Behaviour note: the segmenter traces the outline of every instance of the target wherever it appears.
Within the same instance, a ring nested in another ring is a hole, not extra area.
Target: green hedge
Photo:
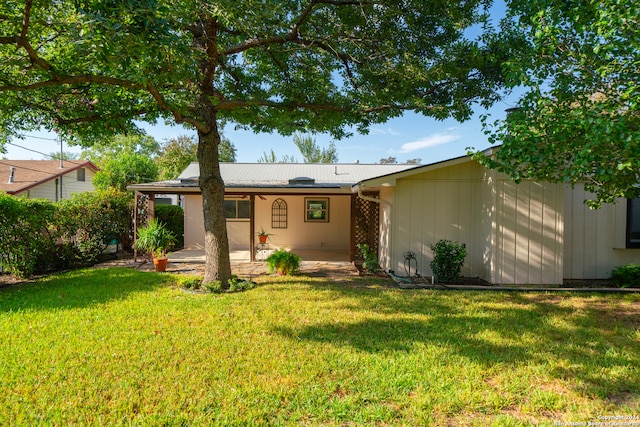
[[[52,224],[56,215],[56,208],[51,202],[41,199],[24,199],[0,193],[0,265],[3,270],[21,276],[28,276],[54,267],[57,261],[56,234]]]
[[[68,268],[96,262],[103,253],[109,241],[115,239],[121,242],[123,248],[130,247],[132,239],[132,216],[133,196],[129,193],[108,190],[75,194],[71,198],[55,203],[42,199],[32,199],[20,198],[0,193],[0,266],[2,270],[24,277],[53,270]]]
[[[167,230],[171,231],[177,238],[177,242],[174,248],[182,248],[184,245],[184,211],[180,206],[170,205],[156,205],[154,212],[155,218],[157,218],[159,222],[164,224]]]

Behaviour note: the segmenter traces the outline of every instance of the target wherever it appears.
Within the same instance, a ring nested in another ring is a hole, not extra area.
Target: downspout
[[[390,207],[392,206],[392,202],[388,200],[366,196],[362,193],[363,189],[363,187],[362,183],[358,183],[357,186],[357,191],[358,197],[364,200],[380,204],[384,204]],[[392,231],[390,227],[388,231],[389,236],[389,240],[391,240],[390,235]],[[384,266],[383,269],[384,271]]]
[[[357,191],[358,197],[364,200],[365,200],[377,203],[383,203],[389,205],[387,206],[391,206],[393,202],[386,200],[372,197],[366,196],[362,193],[362,187],[363,187],[361,183],[357,183]]]

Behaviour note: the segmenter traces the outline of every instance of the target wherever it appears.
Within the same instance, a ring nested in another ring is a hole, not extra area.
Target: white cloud
[[[387,129],[379,128],[371,128],[369,132],[370,134],[377,135],[385,135],[398,136],[401,134],[400,133],[391,128],[385,128]]]
[[[442,133],[437,133],[425,137],[420,139],[416,141],[406,143],[402,145],[399,151],[401,153],[408,153],[422,149],[444,144],[450,143],[460,139],[461,135]]]

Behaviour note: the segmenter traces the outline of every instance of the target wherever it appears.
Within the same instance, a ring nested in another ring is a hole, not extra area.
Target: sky
[[[326,147],[333,141],[337,150],[339,163],[379,163],[382,158],[395,157],[398,163],[404,163],[410,159],[420,158],[423,165],[465,155],[467,146],[482,150],[490,146],[480,121],[480,113],[490,112],[492,119],[502,119],[505,115],[505,109],[515,106],[516,101],[507,100],[497,103],[491,110],[486,111],[478,107],[476,114],[468,121],[461,123],[453,119],[439,121],[412,113],[406,113],[401,117],[371,127],[369,134],[365,135],[355,134],[349,138],[336,141],[327,135],[321,134],[311,135],[319,146]],[[278,158],[288,155],[302,162],[302,157],[291,137],[284,137],[278,134],[255,133],[245,130],[235,130],[231,125],[224,129],[224,135],[235,145],[237,162],[254,163],[272,148]],[[58,153],[60,149],[59,139],[55,133],[31,132],[24,140],[14,139],[6,147],[7,153],[0,156],[12,159],[40,160],[49,158],[45,154]],[[182,135],[195,135],[195,132],[180,126],[169,126],[162,124],[151,125],[143,124],[145,131],[159,142]],[[82,151],[80,147],[68,146],[64,144],[64,151],[78,153]]]
[[[504,118],[506,114],[505,110],[517,106],[517,97],[513,95],[496,104],[488,111],[477,106],[474,116],[468,121],[460,123],[453,119],[439,121],[409,112],[398,118],[371,127],[367,135],[355,134],[349,138],[334,141],[329,135],[317,134],[312,136],[320,147],[328,147],[332,140],[336,146],[339,163],[379,163],[382,158],[395,157],[398,163],[404,163],[408,160],[419,158],[421,164],[428,164],[465,155],[469,146],[481,151],[491,146],[483,131],[479,115],[486,113],[490,113],[491,121]],[[231,141],[236,149],[236,161],[244,163],[254,163],[272,149],[278,158],[285,156],[292,157],[301,162],[302,158],[291,137],[284,137],[276,133],[270,134],[262,133],[258,134],[244,130],[236,130],[231,126],[227,126],[223,131],[225,137]],[[15,139],[6,146],[7,153],[0,154],[0,158],[33,160],[48,159],[48,154],[60,152],[60,143],[56,133],[32,132],[23,140]],[[142,128],[159,142],[182,135],[195,135],[194,131],[176,125],[170,126],[161,123],[156,125],[140,124]],[[491,15],[494,20],[504,14],[504,3],[499,0],[493,4]],[[64,151],[78,153],[82,148],[64,145]]]

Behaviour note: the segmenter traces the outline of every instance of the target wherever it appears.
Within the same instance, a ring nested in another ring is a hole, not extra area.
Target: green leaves
[[[595,207],[604,202],[611,202],[618,197],[633,197],[639,194],[637,185],[640,181],[640,113],[637,100],[640,95],[640,73],[637,66],[640,41],[637,36],[638,20],[638,6],[612,0],[602,1],[555,2],[514,0],[509,2],[508,18],[502,25],[512,29],[514,20],[519,23],[521,40],[526,40],[516,58],[512,58],[505,73],[509,86],[525,85],[525,91],[519,101],[519,108],[505,119],[485,128],[491,132],[491,142],[503,144],[493,159],[476,156],[480,161],[505,173],[515,179],[533,179],[572,183],[584,183],[587,190],[593,193],[591,205]]]

